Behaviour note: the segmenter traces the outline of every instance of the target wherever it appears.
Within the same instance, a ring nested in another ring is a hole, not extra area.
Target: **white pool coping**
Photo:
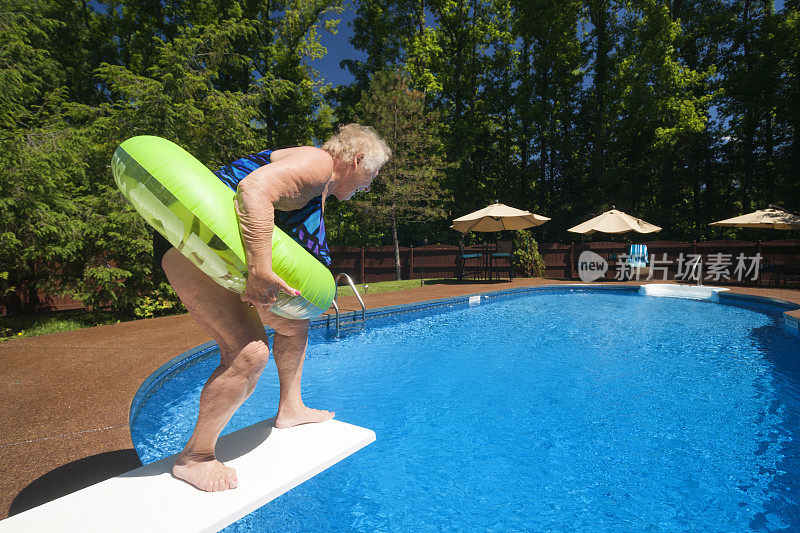
[[[644,284],[639,287],[639,293],[645,296],[658,297],[665,297],[704,300],[719,301],[718,292],[730,291],[729,289],[720,287],[698,285],[654,284]]]
[[[171,476],[171,470],[175,456],[168,457],[0,521],[0,532],[29,532],[38,531],[79,532],[125,532],[162,531],[195,533],[218,531],[302,483],[374,441],[375,433],[371,430],[335,420],[283,429],[273,428],[273,418],[221,437],[217,446],[217,455],[220,460],[237,470],[238,489],[213,493],[203,492]]]

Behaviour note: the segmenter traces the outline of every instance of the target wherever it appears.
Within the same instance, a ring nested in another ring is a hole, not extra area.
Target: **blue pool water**
[[[335,341],[313,335],[304,371],[304,398],[309,406],[336,410],[338,419],[375,430],[377,441],[228,528],[232,531],[746,531],[791,531],[800,529],[800,339],[784,331],[778,308],[770,312],[704,302],[638,296],[630,292],[549,292],[503,297],[474,307],[460,305],[418,318],[412,314]],[[201,386],[218,362],[216,353],[172,376],[141,405],[132,427],[132,437],[142,461],[149,462],[181,450],[193,428]],[[275,415],[278,395],[276,372],[271,363],[253,395],[225,428],[227,433]]]

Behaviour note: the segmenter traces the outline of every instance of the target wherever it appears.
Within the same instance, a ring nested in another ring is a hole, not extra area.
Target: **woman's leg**
[[[301,382],[303,366],[308,339],[308,320],[290,320],[266,311],[263,315],[264,322],[275,330],[273,345],[273,355],[279,376],[280,388],[280,397],[278,411],[274,425],[278,428],[286,428],[305,423],[322,422],[333,418],[335,413],[327,411],[312,409],[305,406],[301,397]]]
[[[216,460],[215,447],[220,433],[237,409],[253,391],[269,357],[267,338],[258,313],[241,300],[239,295],[223,288],[201,271],[173,247],[163,256],[162,265],[170,283],[192,316],[203,326],[219,345],[221,353],[221,363],[210,376],[201,393],[198,419],[193,433],[184,450],[179,455],[173,468],[173,475],[205,491],[226,490],[238,486],[235,471]]]

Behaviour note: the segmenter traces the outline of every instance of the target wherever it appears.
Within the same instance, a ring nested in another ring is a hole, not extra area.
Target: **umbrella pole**
[[[422,255],[422,262],[420,280],[420,286],[424,286],[424,277],[425,255],[425,250],[428,244],[428,240],[426,236],[423,240]]]
[[[460,233],[458,241],[459,255],[456,276],[459,282],[463,281],[463,265],[464,261],[463,259],[464,249],[465,233]]]

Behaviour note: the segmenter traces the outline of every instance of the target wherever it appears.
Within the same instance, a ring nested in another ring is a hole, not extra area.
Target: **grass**
[[[66,312],[43,315],[0,317],[0,341],[4,341],[9,339],[31,337],[45,334],[68,331],[101,325],[116,323],[120,321],[116,315],[107,311],[94,311],[92,312]]]
[[[370,293],[379,293],[405,290],[413,288],[420,287],[421,283],[420,279],[413,279],[411,280],[392,281],[382,282],[373,282],[365,284],[357,284],[356,289],[361,294]],[[353,295],[352,289],[348,286],[339,286],[338,293],[341,296]],[[426,282],[434,280],[425,279]],[[369,287],[365,290],[365,286]]]
[[[43,315],[0,317],[0,342],[16,338],[23,338],[52,333],[62,332],[121,322],[118,316],[108,311],[96,311],[92,312],[66,312]],[[380,282],[355,285],[360,294],[399,291],[421,286],[420,279]],[[338,295],[352,295],[354,291],[348,286],[339,286]],[[424,280],[427,281],[442,281],[440,280]],[[369,286],[366,290],[365,285]]]

